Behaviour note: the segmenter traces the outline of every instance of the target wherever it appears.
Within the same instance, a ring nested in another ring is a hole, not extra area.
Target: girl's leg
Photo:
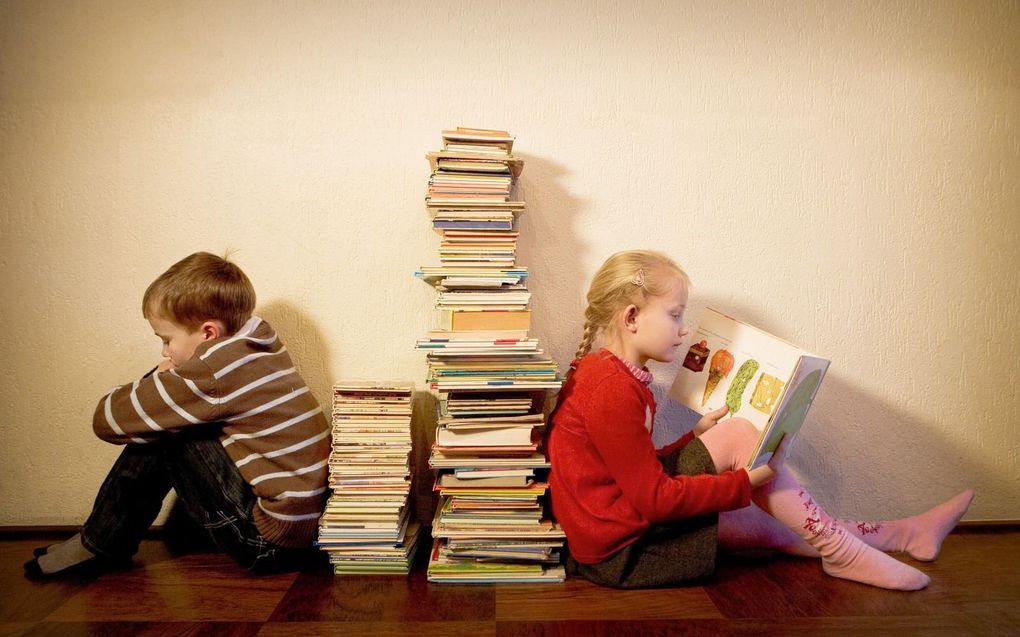
[[[792,531],[771,516],[753,504],[749,507],[720,513],[718,529],[720,547],[730,550],[768,549],[790,554],[811,557],[819,557],[819,553]],[[757,439],[756,435],[739,426],[740,421],[731,419],[717,425],[701,436],[701,440],[706,446],[713,460],[717,473],[744,466]]]
[[[753,504],[741,509],[723,512],[719,514],[718,535],[719,544],[722,549],[732,551],[765,549],[798,556],[819,558],[820,554],[800,537],[764,511]]]
[[[821,509],[784,466],[773,481],[755,490],[751,496],[756,505],[819,553],[826,573],[838,577],[885,588],[904,590],[915,590],[926,587],[930,580],[925,574],[870,547],[838,524]],[[717,471],[733,470],[743,467],[757,438],[757,431],[747,420],[731,419],[714,427],[700,437],[716,464]],[[788,535],[766,533],[771,529],[765,525],[759,525],[755,532],[767,534],[769,544],[762,548],[800,547],[795,543],[791,543]]]
[[[974,490],[968,489],[923,513],[912,517],[894,520],[873,522],[865,521],[838,520],[839,524],[871,546],[880,550],[890,552],[906,552],[914,559],[922,561],[933,561],[937,556],[945,537],[953,530],[967,510],[974,496]]]

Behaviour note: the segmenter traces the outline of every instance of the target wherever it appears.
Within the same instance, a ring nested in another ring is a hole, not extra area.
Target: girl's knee
[[[715,438],[727,439],[729,445],[752,445],[756,443],[760,433],[751,422],[746,419],[737,417],[733,417],[720,422],[702,437],[710,435]]]
[[[741,439],[751,439],[753,443],[759,436],[760,432],[749,420],[739,417],[732,417],[718,424],[728,427],[733,435]]]
[[[718,471],[736,469],[745,465],[759,437],[759,432],[750,421],[743,418],[731,418],[721,422],[700,437],[715,462]]]

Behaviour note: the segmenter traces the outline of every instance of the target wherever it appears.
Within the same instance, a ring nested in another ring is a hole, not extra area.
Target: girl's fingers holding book
[[[784,435],[773,454],[768,463],[771,466],[777,468],[781,466],[785,463],[789,449],[789,437]]]

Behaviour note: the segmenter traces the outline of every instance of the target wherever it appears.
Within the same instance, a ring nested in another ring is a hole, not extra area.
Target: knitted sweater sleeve
[[[93,419],[93,430],[99,438],[115,444],[147,443],[169,432],[215,421],[222,417],[216,399],[215,379],[209,365],[198,357],[193,357],[175,370],[153,373],[134,382],[114,388],[98,402]]]
[[[644,422],[650,411],[639,391],[630,383],[614,383],[608,378],[599,389],[591,394],[594,398],[586,407],[586,421],[590,438],[625,497],[642,516],[654,524],[747,506],[750,501],[750,484],[745,471],[729,471],[719,475],[669,476],[664,473]]]

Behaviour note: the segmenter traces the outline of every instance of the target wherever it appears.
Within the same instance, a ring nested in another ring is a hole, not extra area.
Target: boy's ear
[[[202,323],[200,327],[203,336],[203,340],[211,340],[219,338],[226,335],[226,330],[224,324],[218,320],[209,320]]]

